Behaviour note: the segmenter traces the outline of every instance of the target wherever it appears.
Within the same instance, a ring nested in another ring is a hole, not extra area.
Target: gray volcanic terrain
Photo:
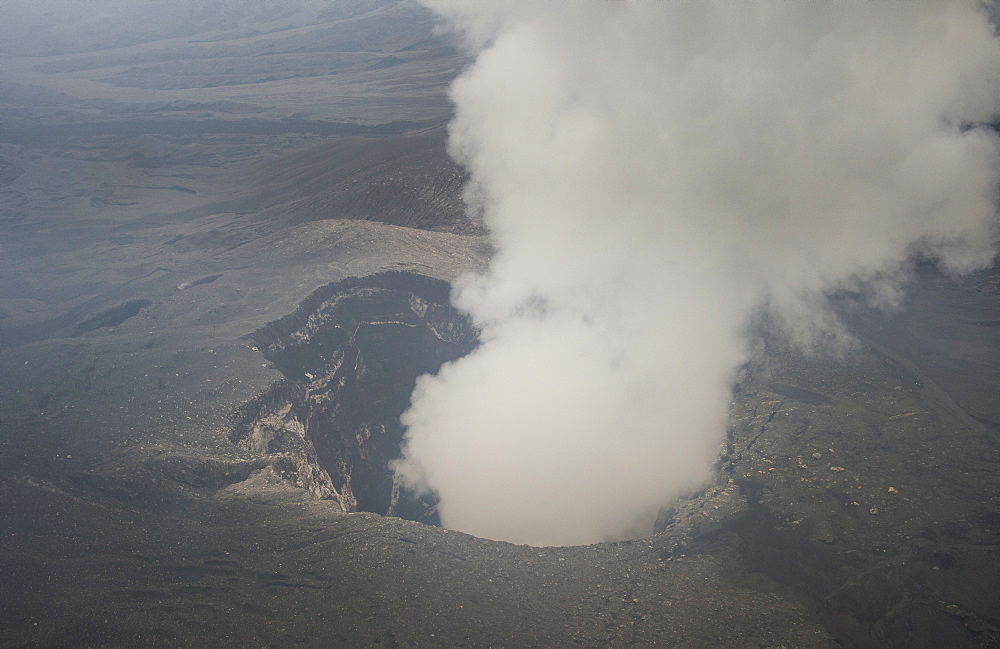
[[[4,646],[951,646],[1000,646],[1000,265],[957,278],[920,261],[900,309],[879,311],[851,292],[834,296],[835,309],[859,343],[841,355],[804,353],[764,318],[757,324],[751,358],[741,369],[731,399],[727,432],[707,486],[663,507],[654,527],[630,540],[564,547],[514,545],[440,528],[434,498],[401,488],[388,465],[400,455],[401,424],[416,378],[476,349],[479,332],[448,300],[452,281],[485,268],[494,252],[484,227],[462,202],[467,175],[447,154],[448,85],[471,60],[415,1],[137,3],[15,3],[0,23],[0,589],[0,643]]]

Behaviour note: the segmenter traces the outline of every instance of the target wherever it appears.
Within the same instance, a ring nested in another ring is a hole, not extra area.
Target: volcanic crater
[[[439,525],[435,500],[409,492],[396,481],[389,463],[399,457],[403,431],[399,418],[406,409],[418,375],[435,372],[445,363],[467,354],[477,345],[477,332],[467,317],[449,304],[449,283],[408,272],[387,272],[360,278],[350,278],[323,286],[306,299],[294,313],[271,323],[247,336],[285,378],[243,408],[230,438],[244,449],[270,457],[278,474],[320,498],[338,501],[344,512],[365,511]]]

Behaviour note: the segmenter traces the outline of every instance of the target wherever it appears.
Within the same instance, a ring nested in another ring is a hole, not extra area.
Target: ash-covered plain
[[[1000,267],[952,276],[926,260],[915,262],[899,307],[875,309],[861,292],[835,291],[830,307],[858,343],[841,354],[806,353],[768,317],[756,318],[704,484],[677,499],[666,495],[652,523],[628,540],[562,547],[535,547],[488,540],[439,527],[435,497],[408,491],[388,464],[401,454],[402,423],[416,377],[476,350],[482,330],[448,302],[449,287],[462,276],[486,271],[497,251],[478,212],[468,217],[461,194],[470,177],[446,152],[449,85],[474,59],[464,45],[437,28],[435,15],[413,2],[194,3],[15,2],[0,25],[0,574],[0,643],[7,646],[266,645],[373,646],[995,646],[1000,644],[1000,327]],[[532,358],[520,358],[510,368],[515,381],[532,375]],[[521,476],[512,472],[496,489],[514,499]],[[512,501],[501,509],[532,508],[531,502]]]

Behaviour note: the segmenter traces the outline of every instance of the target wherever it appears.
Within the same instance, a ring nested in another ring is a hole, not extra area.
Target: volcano
[[[486,339],[475,319],[451,303],[453,293],[498,260],[467,174],[448,154],[449,84],[474,61],[462,43],[438,29],[436,17],[416,2],[260,3],[33,3],[12,0],[0,26],[0,537],[0,644],[14,646],[328,645],[333,646],[1000,646],[1000,326],[1000,266],[960,275],[918,257],[896,309],[877,309],[861,291],[833,291],[829,304],[856,343],[841,355],[809,352],[763,315],[749,325],[747,358],[734,375],[726,420],[702,485],[664,503],[651,524],[628,539],[559,548],[497,542],[442,527],[435,496],[406,490],[391,468],[406,440],[400,420],[418,378],[476,353]],[[523,476],[513,472],[491,488],[508,499]],[[537,369],[524,356],[511,362],[523,376]],[[614,478],[595,470],[586,477],[598,486]]]

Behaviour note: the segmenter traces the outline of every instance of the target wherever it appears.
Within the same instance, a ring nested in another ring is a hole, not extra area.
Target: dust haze
[[[427,3],[464,35],[479,56],[451,88],[456,114],[450,128],[450,153],[470,171],[469,209],[481,210],[497,251],[487,272],[459,281],[453,300],[482,327],[482,344],[475,352],[419,380],[403,422],[408,429],[403,459],[395,468],[406,485],[438,496],[443,525],[485,537],[539,545],[586,544],[647,531],[659,507],[705,482],[725,429],[732,380],[749,353],[749,321],[764,308],[803,347],[822,347],[843,336],[825,298],[837,290],[860,291],[880,306],[898,304],[914,257],[930,258],[956,274],[988,266],[997,250],[996,185],[1000,145],[990,124],[1000,97],[1000,41],[976,2],[913,3],[489,3],[489,7],[444,1]]]

